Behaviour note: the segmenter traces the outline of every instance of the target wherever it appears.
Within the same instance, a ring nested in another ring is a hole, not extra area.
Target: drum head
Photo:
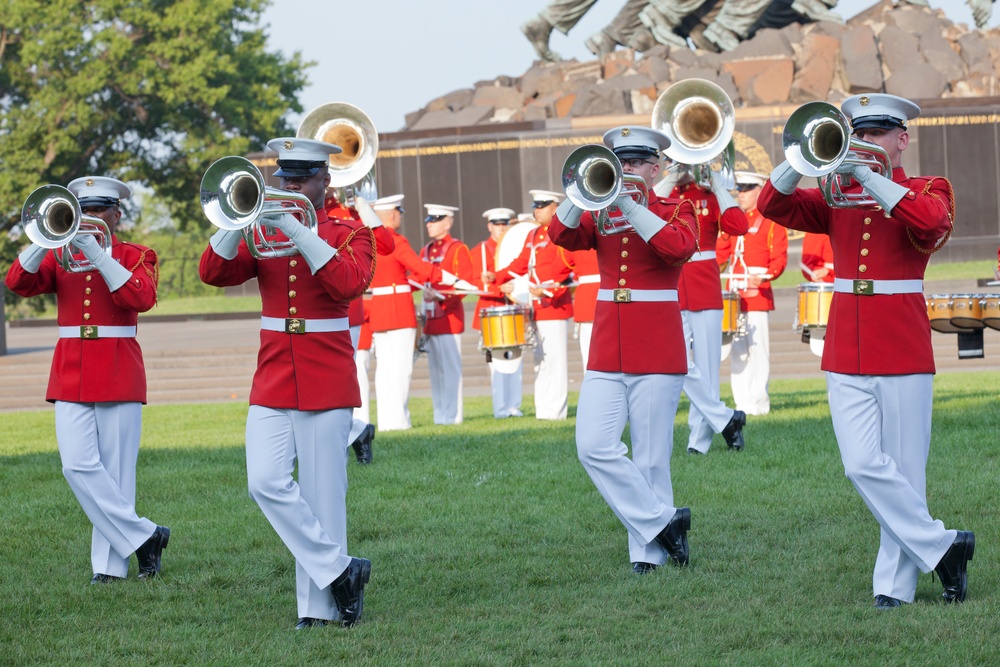
[[[498,243],[495,258],[495,267],[497,271],[504,269],[520,254],[524,247],[528,236],[539,224],[533,221],[523,221],[508,227]]]

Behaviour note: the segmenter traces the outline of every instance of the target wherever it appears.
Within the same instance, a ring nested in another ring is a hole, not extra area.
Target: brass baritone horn
[[[690,172],[700,187],[711,188],[710,174],[712,161],[721,158],[720,169],[724,187],[732,190],[735,186],[735,149],[732,139],[735,128],[735,114],[732,101],[724,90],[712,82],[700,79],[687,79],[673,84],[661,94],[654,105],[651,118],[651,127],[667,134],[671,140],[671,145],[665,150],[666,156]]]
[[[378,198],[374,166],[378,150],[378,135],[373,122],[360,108],[345,102],[330,102],[311,110],[302,121],[296,133],[297,137],[317,140],[336,145],[342,149],[342,153],[330,154],[329,169],[331,176],[331,187],[337,190],[337,199],[345,206],[353,206],[355,196],[361,196],[370,203]]]
[[[829,103],[817,101],[804,104],[794,111],[785,124],[782,137],[783,148],[786,159],[793,168],[802,175],[820,178],[820,185],[827,203],[832,207],[843,208],[876,205],[876,201],[865,192],[845,194],[842,178],[849,177],[850,168],[854,165],[864,165],[881,175],[891,178],[892,168],[888,153],[878,145],[853,137],[849,121],[840,109]]]
[[[567,157],[562,170],[562,185],[570,201],[579,208],[590,211],[596,211],[595,222],[599,234],[608,235],[631,231],[633,227],[619,208],[612,203],[622,194],[630,195],[640,206],[648,206],[648,192],[645,180],[633,174],[625,174],[620,161],[612,151],[604,146],[594,144],[578,147]]]
[[[78,200],[72,192],[63,186],[51,184],[37,188],[29,195],[22,208],[21,224],[30,240],[41,247],[53,249],[57,259],[66,271],[74,273],[93,271],[97,268],[87,259],[78,260],[72,257],[72,249],[67,246],[80,234],[93,235],[105,252],[110,255],[112,242],[110,230],[103,219],[83,214]]]
[[[292,241],[272,241],[266,237],[273,236],[273,225],[268,225],[276,216],[293,215],[297,221],[317,234],[318,224],[315,210],[307,196],[266,186],[262,175],[252,162],[240,156],[228,156],[218,160],[206,170],[201,183],[201,205],[206,216],[212,224],[224,230],[241,231],[252,255],[259,259],[265,259],[297,255],[298,251]]]

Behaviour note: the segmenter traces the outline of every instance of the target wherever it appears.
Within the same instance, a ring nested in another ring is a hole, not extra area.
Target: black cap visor
[[[106,208],[118,205],[120,200],[110,197],[98,196],[79,198],[79,205],[83,208]]]
[[[274,173],[274,177],[283,178],[289,177],[294,178],[310,177],[314,175],[324,167],[327,166],[327,162],[317,161],[291,160],[280,160],[277,162],[279,169]]]
[[[852,119],[852,128],[855,132],[865,129],[879,128],[889,130],[897,128],[906,129],[905,125],[900,119],[887,115],[878,115],[874,116],[866,116]]]
[[[624,146],[614,150],[615,155],[621,160],[634,159],[658,159],[658,151],[649,147],[641,146]]]

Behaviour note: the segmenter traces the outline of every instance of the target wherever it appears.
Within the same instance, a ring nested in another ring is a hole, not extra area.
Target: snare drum
[[[974,294],[957,294],[952,297],[951,314],[951,324],[962,329],[984,329],[982,310],[982,302],[986,295]]]
[[[925,298],[926,306],[931,328],[936,331],[944,333],[956,333],[964,330],[954,325],[951,321],[953,295],[947,294],[933,294]]]
[[[528,318],[528,308],[518,305],[510,305],[480,309],[480,321],[482,337],[482,348],[489,350],[522,347],[527,346],[526,329],[526,322]]]
[[[985,294],[982,305],[982,320],[984,325],[991,328],[1000,330],[1000,294]]]
[[[735,334],[738,329],[740,310],[740,298],[737,292],[727,290],[722,292],[723,311],[722,326],[722,334]]]
[[[798,285],[798,300],[796,320],[796,331],[801,333],[803,330],[823,328],[827,326],[833,295],[833,283],[805,283]]]

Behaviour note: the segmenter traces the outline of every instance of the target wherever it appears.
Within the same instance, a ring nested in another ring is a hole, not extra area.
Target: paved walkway
[[[231,319],[200,318],[181,321],[168,321],[152,316],[140,319],[138,339],[143,349],[147,372],[149,404],[233,401],[246,402],[256,362],[259,337],[259,319],[255,314]],[[6,335],[8,354],[0,357],[0,411],[52,408],[44,398],[57,330],[53,322],[42,326],[7,326]],[[797,299],[796,288],[778,288],[776,292],[776,309],[770,319],[773,378],[822,377],[819,358],[813,356],[792,329]],[[938,373],[988,370],[1000,371],[1000,331],[987,329],[984,335],[985,359],[958,360],[956,336],[937,333],[932,334]],[[488,368],[478,347],[478,333],[470,328],[463,337],[464,387],[467,395],[489,395]],[[925,284],[926,294],[982,292],[987,290],[970,286],[969,281],[950,281]],[[570,391],[578,389],[583,376],[582,362],[577,341],[570,339],[569,344]],[[415,365],[412,396],[430,396],[426,357],[422,357]],[[532,393],[533,377],[529,352],[524,375],[525,395]],[[723,361],[722,380],[728,382],[729,364]],[[651,332],[649,345],[657,345],[656,332]]]

